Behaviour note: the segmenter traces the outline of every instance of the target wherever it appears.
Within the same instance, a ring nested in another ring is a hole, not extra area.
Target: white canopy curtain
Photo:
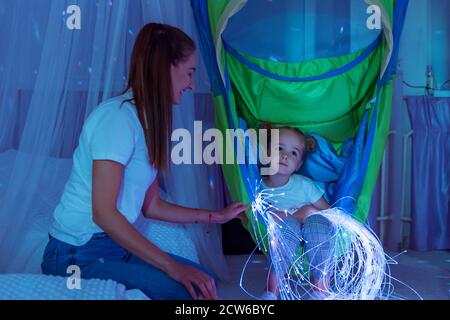
[[[0,131],[0,272],[37,272],[35,262],[40,260],[47,239],[34,235],[33,231],[36,226],[47,227],[70,172],[71,160],[84,120],[100,102],[120,93],[125,87],[132,47],[138,32],[146,22],[160,22],[178,26],[195,39],[195,28],[189,0],[42,0],[38,1],[18,0],[5,0],[0,3]],[[162,177],[166,190],[174,202],[185,206],[218,209],[224,206],[224,193],[220,168],[216,166],[196,165],[171,165],[170,172]],[[193,94],[186,94],[181,106],[175,107],[174,118],[174,128],[181,127],[192,130],[194,119],[206,121],[205,128],[212,125],[212,106],[205,95],[209,90],[207,77],[198,54],[197,88]],[[196,245],[201,262],[225,280],[229,274],[222,251],[220,226],[212,225],[207,235],[204,225],[187,226]],[[69,14],[65,11],[71,5],[78,5],[81,10],[81,30],[69,30],[65,24]]]

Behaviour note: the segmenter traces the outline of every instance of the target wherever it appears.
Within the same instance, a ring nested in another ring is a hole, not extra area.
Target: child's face
[[[305,138],[301,135],[293,130],[285,129],[280,129],[279,134],[279,145],[275,146],[279,152],[279,168],[278,175],[291,175],[299,169],[303,163],[303,155],[305,151]],[[276,161],[278,159],[272,159]]]

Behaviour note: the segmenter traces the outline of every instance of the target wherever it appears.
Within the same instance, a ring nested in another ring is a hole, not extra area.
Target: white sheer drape
[[[0,1],[0,131],[0,272],[36,272],[36,263],[39,259],[47,238],[32,233],[38,224],[43,231],[49,225],[52,212],[58,201],[70,170],[72,154],[78,143],[78,138],[83,122],[99,102],[119,93],[125,86],[132,46],[139,30],[146,22],[161,22],[178,26],[195,39],[195,28],[189,0],[70,0],[42,0],[38,1],[16,0]],[[183,165],[171,167],[170,172],[163,177],[165,186],[173,201],[186,206],[217,209],[223,206],[223,194],[220,168],[216,166]],[[182,105],[174,109],[174,127],[193,129],[193,120],[213,121],[211,102],[202,94],[208,92],[206,73],[200,60],[196,77],[197,90],[183,99]],[[227,274],[227,269],[221,248],[221,235],[219,226],[213,226],[209,235],[205,231],[206,226],[189,226],[189,230],[197,247],[201,262],[225,279]],[[66,25],[67,6],[77,4],[81,10],[81,30],[69,30]]]

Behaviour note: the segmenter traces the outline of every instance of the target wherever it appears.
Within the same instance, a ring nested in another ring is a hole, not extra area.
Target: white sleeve
[[[93,129],[92,136],[90,140],[90,149],[93,160],[112,160],[120,163],[126,165],[130,159],[133,153],[135,145],[135,125],[126,110],[122,109],[123,110],[108,110]]]
[[[313,180],[308,179],[307,187],[306,189],[309,201],[313,204],[319,200],[323,195],[324,194],[324,190],[321,187],[318,182],[316,182]]]

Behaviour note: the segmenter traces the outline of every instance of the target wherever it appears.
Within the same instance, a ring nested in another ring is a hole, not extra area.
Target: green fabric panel
[[[246,204],[250,203],[249,197],[247,193],[242,179],[242,175],[238,164],[224,164],[221,166],[224,178],[233,201],[239,201]],[[213,101],[215,108],[215,120],[216,126],[222,133],[225,137],[225,130],[231,128],[229,122],[223,95],[213,97]],[[213,41],[215,41],[216,25],[229,1],[230,0],[208,0],[208,11]],[[255,242],[257,243],[261,240],[257,239],[253,230],[258,228],[262,231],[266,229],[261,222],[257,222],[252,219],[252,213],[250,209],[245,213],[249,221],[243,225],[249,232]],[[237,118],[236,107],[233,94],[231,93],[229,97],[234,120],[238,123]],[[223,155],[224,163],[226,158],[226,150],[224,145]]]
[[[366,174],[360,195],[357,203],[355,215],[356,218],[361,221],[366,221],[370,207],[372,195],[374,189],[378,178],[380,166],[382,161],[386,142],[390,128],[390,124],[392,107],[393,85],[393,79],[387,85],[383,87],[380,93],[380,102],[377,117],[375,136]]]
[[[222,164],[222,168],[226,181],[228,187],[233,201],[243,201],[245,198],[247,204],[249,202],[248,197],[243,184],[239,166],[235,164],[225,164],[226,154],[226,149],[224,143],[224,148],[222,153],[222,157],[224,164]],[[216,126],[222,133],[225,138],[226,129],[230,128],[223,96],[215,96],[213,100],[215,108],[215,120]]]
[[[230,92],[230,101],[233,116],[237,124],[237,113],[247,121],[250,127],[255,127],[261,120],[298,127],[306,132],[313,131],[330,140],[338,150],[345,139],[354,136],[367,104],[373,95],[386,46],[384,38],[383,44],[362,63],[348,72],[332,78],[322,80],[299,83],[292,83],[267,78],[244,67],[230,56],[226,54],[232,80],[234,95]],[[392,82],[381,90],[379,112],[377,116],[377,129],[368,168],[357,206],[356,217],[362,221],[366,219],[370,206],[371,197],[378,175],[389,127],[392,99]],[[334,58],[309,61],[295,64],[260,60],[247,56],[248,59],[268,71],[290,77],[304,77],[322,74],[340,67],[353,60],[361,53],[360,52]],[[249,199],[244,186],[239,166],[223,164],[222,168],[224,176],[233,200],[248,203]],[[230,0],[208,0],[208,8],[213,38],[215,42],[216,24]],[[214,97],[217,127],[224,132],[230,127],[223,97]],[[383,7],[389,16],[392,26],[392,17],[394,5],[394,0],[373,0]],[[262,223],[252,221],[252,213],[248,211],[249,223],[245,226],[252,236],[254,241],[257,242],[252,223],[265,229]]]
[[[357,202],[355,217],[361,221],[366,221],[370,208],[372,196],[378,177],[381,164],[383,158],[384,150],[390,127],[393,91],[393,84],[394,80],[392,80],[382,88],[379,96],[380,102],[377,117],[375,137],[371,151],[371,154],[360,195]],[[383,7],[388,15],[392,27],[393,24],[393,13],[396,1],[392,0],[371,0],[371,2]],[[387,49],[385,38],[382,43],[382,49],[384,53]],[[372,107],[370,120],[372,118],[374,109]]]
[[[224,162],[221,166],[227,186],[233,201],[239,201],[246,204],[250,204],[250,200],[242,180],[242,175],[238,164],[225,164],[226,154],[226,149],[224,144],[223,156]],[[218,96],[213,98],[213,102],[215,107],[215,120],[216,126],[222,133],[225,138],[226,129],[232,128],[229,123],[223,96]],[[261,240],[253,230],[261,230],[260,234],[264,234],[265,230],[265,226],[259,221],[254,221],[252,211],[248,210],[246,214],[248,221],[247,223],[243,225],[249,232],[256,244]],[[237,115],[235,111],[236,110],[234,100],[232,95],[230,95],[230,103],[232,104],[233,116],[237,124]]]
[[[220,18],[221,17],[224,10],[228,4],[230,0],[208,0],[208,14],[211,28],[211,32],[212,38],[214,42],[214,45],[216,45],[215,40],[216,42],[215,35],[217,27],[217,23]]]
[[[384,10],[387,15],[387,17],[391,23],[391,27],[392,25],[393,17],[393,13],[395,6],[395,4],[396,0],[362,0],[364,1],[369,5],[376,5],[380,7],[382,11]]]
[[[379,72],[381,58],[381,49],[377,49],[365,60],[350,70],[337,76],[321,80],[302,82],[289,82],[268,78],[256,72],[245,67],[231,56],[227,54],[227,60],[239,114],[248,122],[250,127],[255,127],[260,121],[265,121],[297,127],[306,132],[314,131],[338,146],[348,138],[354,135],[364,112],[365,105],[372,95]],[[247,57],[251,61],[267,71],[284,76],[295,77],[304,77],[326,73],[342,66],[354,60],[362,51],[344,56],[328,59],[323,59],[298,63],[280,63]]]
[[[363,62],[354,68],[341,75],[328,79],[307,82],[305,88],[300,86],[301,90],[319,92],[321,96],[301,97],[306,100],[311,99],[322,108],[322,112],[313,112],[316,117],[328,117],[329,122],[318,119],[312,119],[310,108],[300,108],[290,101],[286,108],[278,102],[286,95],[296,95],[289,91],[293,84],[282,81],[267,78],[243,67],[233,59],[229,66],[234,65],[230,70],[231,76],[235,75],[237,70],[250,75],[263,84],[261,90],[265,90],[271,85],[272,93],[276,93],[277,87],[284,91],[283,97],[276,94],[270,97],[276,107],[271,109],[271,104],[262,104],[262,107],[252,109],[246,107],[243,98],[243,86],[250,86],[245,81],[244,77],[231,78],[244,82],[237,84],[233,81],[235,95],[230,94],[230,100],[233,117],[237,124],[237,109],[240,116],[247,120],[250,127],[254,127],[261,120],[299,127],[306,132],[313,131],[331,140],[339,152],[341,144],[346,138],[354,136],[360,121],[364,113],[366,104],[373,96],[376,81],[379,73],[381,49],[378,49]],[[233,200],[248,203],[249,199],[244,186],[238,165],[223,165],[223,172]],[[216,111],[216,121],[217,127],[224,131],[230,127],[224,103],[222,97],[215,97]],[[370,205],[370,198],[375,183],[374,181],[366,193],[362,193],[363,197],[358,200],[364,202],[358,203],[359,209],[357,216],[363,220],[367,217],[368,209]],[[254,233],[254,227],[265,230],[265,226],[260,222],[253,221],[251,211],[246,213],[250,221],[244,227],[249,231],[255,243],[259,242],[258,232]],[[334,64],[324,63],[329,68],[322,72],[330,71],[333,65],[338,67],[347,63],[356,57],[358,53],[349,56],[334,58]],[[333,120],[329,120],[330,111],[336,108],[336,103],[332,103],[334,99],[339,102],[344,110],[344,115]],[[268,113],[267,118],[261,117],[253,110],[263,110]],[[274,117],[280,119],[280,112],[285,112],[285,120],[273,121]],[[308,121],[292,121],[298,118],[302,119],[309,116]],[[338,132],[342,132],[340,137],[335,138]],[[259,91],[251,93],[257,96]],[[301,111],[301,115],[296,115],[297,111]],[[321,101],[328,100],[328,105]],[[367,170],[371,170],[372,163]],[[326,89],[320,88],[323,84]],[[336,91],[335,87],[341,88]],[[345,99],[345,104],[341,102]],[[377,168],[375,180],[378,172]],[[369,201],[364,201],[367,197]],[[347,93],[344,97],[343,92]]]
[[[391,21],[391,25],[392,25],[393,17],[393,13],[395,6],[395,4],[396,0],[372,0],[370,1],[378,5],[384,9],[388,15],[389,21]]]

